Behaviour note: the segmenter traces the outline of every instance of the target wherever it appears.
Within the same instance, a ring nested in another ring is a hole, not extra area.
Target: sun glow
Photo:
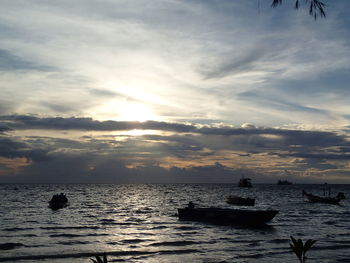
[[[123,121],[136,121],[143,122],[149,120],[158,120],[159,118],[151,111],[147,105],[142,103],[136,102],[123,102],[118,107],[117,112],[118,116],[117,119]]]
[[[125,132],[119,133],[123,135],[133,136],[137,136],[150,135],[156,134],[159,132],[151,130],[145,130],[135,129],[133,130],[129,130]]]

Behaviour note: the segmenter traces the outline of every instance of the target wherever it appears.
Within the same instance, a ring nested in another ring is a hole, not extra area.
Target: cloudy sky
[[[270,8],[272,0],[74,0],[43,1],[39,0],[1,0],[0,20],[0,182],[93,182],[110,183],[197,182],[235,182],[243,175],[253,178],[253,182],[276,182],[279,178],[301,183],[308,182],[350,183],[350,73],[350,20],[347,12],[350,7],[349,0],[325,1],[327,17],[315,20],[308,13],[308,7],[304,5],[297,11],[293,9],[294,0],[286,0],[281,7]]]

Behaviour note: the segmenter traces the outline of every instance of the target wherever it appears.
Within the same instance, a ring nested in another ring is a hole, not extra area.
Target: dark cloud
[[[29,160],[38,161],[47,161],[49,158],[46,151],[42,149],[36,148],[38,149],[31,149],[26,143],[12,140],[13,139],[5,138],[1,138],[0,136],[0,156],[3,157],[12,159],[15,158],[25,158]]]
[[[190,124],[173,123],[152,121],[141,122],[131,121],[133,122],[123,121],[97,121],[90,118],[74,118],[76,117],[66,118],[59,117],[51,118],[43,118],[26,115],[8,115],[6,116],[0,116],[0,120],[4,123],[1,125],[7,129],[36,129],[59,130],[105,131],[113,131],[124,130],[141,129],[165,131],[171,131],[181,133],[191,133],[206,136],[212,135],[225,136],[223,140],[227,140],[227,142],[236,143],[250,144],[254,146],[275,145],[279,147],[294,146],[298,145],[304,147],[318,146],[316,147],[339,146],[350,146],[346,136],[332,132],[282,129],[266,128],[261,128],[249,126],[242,128],[238,128],[225,126],[219,127],[214,127],[208,126],[200,127]],[[157,137],[157,135],[150,135],[145,139],[154,140],[174,140],[181,143],[190,145],[199,140],[188,135],[184,136],[166,137]]]
[[[276,145],[279,147],[293,146],[297,145],[304,146],[316,146],[321,147],[341,145],[349,145],[349,143],[346,136],[331,132],[319,131],[292,130],[288,129],[259,128],[252,129],[250,128],[236,128],[224,127],[218,128],[206,127],[197,129],[195,132],[206,135],[242,136],[237,138],[242,142],[249,139],[249,143],[255,146],[264,145]],[[233,139],[232,143],[237,143],[237,140]],[[279,136],[276,138],[270,136],[272,136]]]
[[[61,156],[50,160],[46,162],[38,162],[24,168],[21,173],[15,176],[0,176],[1,182],[14,183],[18,182],[31,183],[91,183],[175,183],[182,182],[186,183],[203,182],[236,182],[241,174],[231,170],[223,166],[218,163],[213,165],[190,168],[181,168],[173,167],[170,169],[163,168],[154,163],[150,163],[134,168],[127,168],[126,163],[122,160],[107,157],[103,158],[89,154],[77,156]]]
[[[51,71],[54,69],[53,68],[46,66],[41,66],[35,63],[26,60],[21,58],[18,56],[14,55],[10,52],[9,51],[0,49],[0,71],[4,71],[25,70],[32,70],[47,71]]]
[[[103,131],[128,130],[133,129],[140,129],[163,130],[182,132],[188,132],[195,128],[194,126],[182,124],[152,121],[141,122],[131,121],[133,122],[123,121],[97,121],[90,118],[74,118],[76,117],[68,118],[57,117],[51,118],[42,118],[26,115],[11,115],[6,116],[1,116],[0,121],[6,122],[12,129],[44,129],[67,130],[80,130]]]
[[[0,138],[0,157],[12,159],[17,158],[25,158],[31,161],[27,166],[21,168],[18,179],[48,182],[184,182],[227,182],[237,173],[235,169],[226,167],[217,161],[222,160],[227,165],[230,159],[236,157],[251,163],[257,158],[264,158],[279,161],[288,160],[288,166],[292,166],[297,171],[304,169],[326,170],[335,169],[335,161],[344,163],[339,165],[344,167],[350,158],[350,143],[345,135],[331,132],[262,128],[246,125],[242,128],[238,128],[225,126],[217,127],[149,121],[144,122],[97,121],[90,118],[44,118],[24,115],[0,116],[3,134]],[[146,135],[134,136],[123,134],[103,134],[103,131],[124,130],[131,129],[149,129],[163,131],[172,131],[171,134]],[[18,133],[25,129],[60,130],[65,132],[57,137],[52,132],[50,136],[30,136],[30,131],[26,131],[26,136],[12,136],[18,128]],[[77,137],[73,139],[69,137],[69,130],[92,131],[101,131],[94,135]],[[277,171],[285,166],[278,168],[264,168],[267,175],[259,175],[261,179],[268,179],[269,169]],[[165,159],[170,161],[165,165],[172,168],[167,169],[163,168],[162,163]],[[175,160],[179,167],[173,165],[170,160]],[[185,168],[181,168],[181,162],[186,163]],[[7,171],[6,164],[1,173]],[[250,169],[249,174],[255,174]],[[6,179],[1,177],[2,182]]]
[[[302,158],[307,159],[312,159],[331,160],[350,160],[350,151],[348,151],[347,154],[333,153],[311,153],[305,152],[289,153],[288,155],[290,156]]]
[[[0,122],[0,134],[11,130],[10,128],[5,125],[2,125]]]

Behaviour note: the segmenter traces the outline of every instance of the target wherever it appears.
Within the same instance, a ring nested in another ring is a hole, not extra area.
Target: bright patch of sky
[[[1,49],[1,113],[40,114],[59,116],[90,116],[96,119],[133,120],[196,121],[202,123],[223,122],[239,125],[246,122],[267,126],[298,124],[341,127],[347,124],[350,111],[345,97],[349,95],[347,72],[350,64],[348,19],[343,10],[349,5],[347,1],[337,1],[327,6],[327,18],[315,21],[302,10],[296,12],[288,2],[275,9],[270,9],[270,3],[251,1],[143,1],[62,1],[48,2],[28,1],[3,1],[0,15]]]

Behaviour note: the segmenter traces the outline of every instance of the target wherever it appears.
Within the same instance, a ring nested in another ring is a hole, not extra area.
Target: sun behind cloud
[[[138,102],[129,102],[125,101],[118,105],[117,112],[117,118],[115,119],[122,121],[136,121],[143,122],[149,120],[159,120],[159,116],[156,115],[150,108],[147,104]]]

